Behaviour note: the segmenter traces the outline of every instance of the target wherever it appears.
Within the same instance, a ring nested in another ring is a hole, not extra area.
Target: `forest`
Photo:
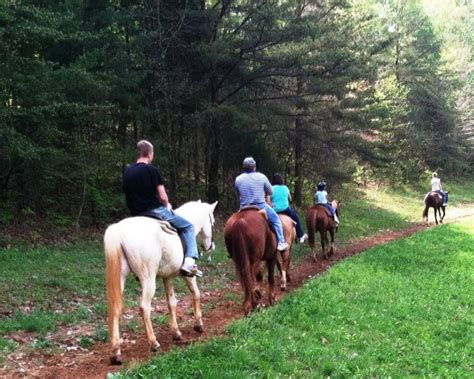
[[[362,187],[371,181],[403,186],[425,182],[428,190],[429,174],[435,169],[444,180],[470,177],[474,164],[474,2],[468,0],[120,0],[2,0],[0,12],[0,226],[28,220],[69,227],[100,225],[127,215],[120,176],[128,163],[134,162],[136,141],[145,137],[155,145],[155,162],[164,176],[170,199],[175,207],[188,200],[218,201],[222,210],[235,208],[234,178],[240,173],[243,157],[254,156],[258,170],[269,176],[276,171],[283,175],[297,207],[309,202],[317,181],[325,178],[331,190]]]

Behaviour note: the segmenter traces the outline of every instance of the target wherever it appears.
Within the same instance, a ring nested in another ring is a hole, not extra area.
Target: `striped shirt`
[[[270,183],[264,174],[257,172],[250,172],[248,173],[244,172],[235,179],[235,186],[240,198],[240,208],[251,205],[255,205],[261,207],[265,204],[265,197],[272,194],[272,188]]]

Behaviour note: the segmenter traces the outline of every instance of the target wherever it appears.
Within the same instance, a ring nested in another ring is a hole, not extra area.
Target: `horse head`
[[[215,249],[215,245],[213,241],[213,228],[215,221],[213,213],[218,203],[217,201],[211,204],[199,201],[194,201],[183,204],[180,208],[176,209],[175,212],[186,219],[193,224],[197,239],[202,249],[206,252],[211,251]]]

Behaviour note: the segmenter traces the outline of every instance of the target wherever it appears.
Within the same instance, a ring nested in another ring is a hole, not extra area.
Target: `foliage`
[[[0,167],[0,224],[24,220],[40,223],[46,219],[60,226],[101,225],[126,214],[119,176],[127,163],[133,159],[132,149],[137,138],[148,138],[156,145],[156,161],[164,175],[173,205],[194,198],[220,199],[222,209],[234,208],[232,185],[244,156],[255,155],[259,169],[268,174],[280,171],[293,191],[295,204],[300,205],[321,176],[337,187],[350,182],[353,174],[363,170],[373,178],[389,178],[395,182],[416,182],[427,169],[458,176],[468,176],[472,163],[468,137],[472,127],[468,100],[472,85],[472,40],[467,6],[454,0],[443,4],[438,14],[423,1],[297,1],[124,1],[50,1],[24,0],[0,4]],[[455,65],[456,52],[461,52],[463,65]]]

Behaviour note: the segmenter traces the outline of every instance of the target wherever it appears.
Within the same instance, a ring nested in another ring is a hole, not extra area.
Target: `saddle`
[[[439,199],[442,199],[442,195],[436,191],[430,191],[425,195],[424,200],[425,202],[427,198],[427,197],[432,194],[438,195]]]
[[[168,234],[174,235],[178,235],[178,233],[177,229],[172,226],[169,222],[158,218],[154,213],[149,211],[146,211],[141,213],[137,216],[142,216],[152,218],[156,221],[164,232]]]
[[[316,206],[321,207],[325,210],[328,217],[333,218],[333,216],[329,210],[325,205],[326,204],[316,204]]]
[[[268,219],[266,213],[264,209],[261,209],[253,205],[249,205],[244,207],[243,207],[237,212],[241,212],[251,210],[255,210],[260,214],[268,221]]]

